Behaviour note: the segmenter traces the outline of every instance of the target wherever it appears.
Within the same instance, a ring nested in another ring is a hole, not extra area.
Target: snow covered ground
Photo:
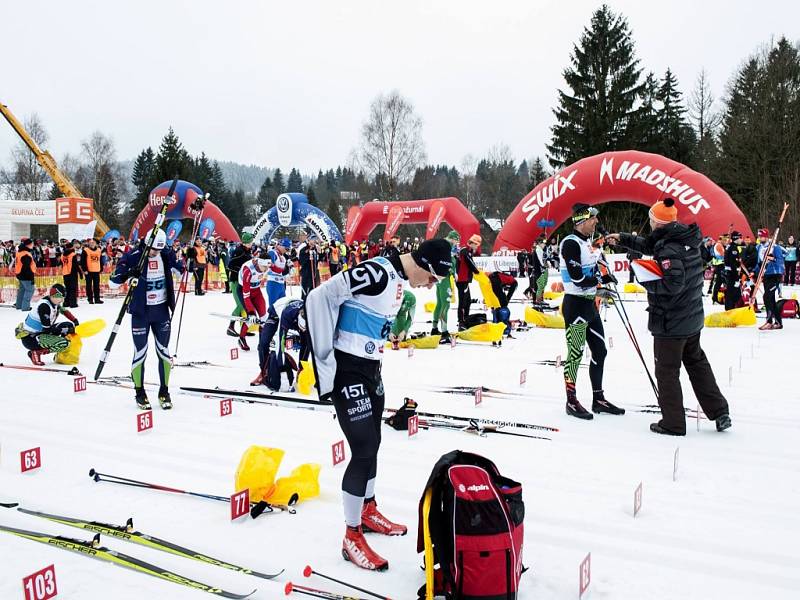
[[[668,599],[797,598],[800,594],[800,512],[800,447],[797,442],[800,412],[796,367],[800,322],[787,322],[784,331],[760,333],[754,328],[704,330],[702,342],[732,409],[733,429],[719,435],[711,422],[701,420],[699,433],[691,420],[686,438],[657,436],[647,426],[659,417],[636,411],[654,400],[647,378],[613,308],[605,324],[610,347],[604,385],[608,399],[629,409],[624,417],[600,416],[588,423],[565,416],[561,371],[534,362],[566,354],[562,329],[522,332],[499,349],[480,344],[415,352],[386,352],[384,366],[387,406],[398,407],[405,395],[416,398],[421,410],[511,419],[559,427],[551,442],[493,435],[482,438],[456,431],[422,430],[416,439],[384,427],[376,497],[388,517],[408,524],[412,534],[402,538],[368,538],[391,563],[388,573],[366,573],[342,561],[339,552],[343,530],[339,486],[344,466],[331,467],[331,445],[343,437],[336,422],[327,413],[234,403],[232,416],[219,417],[219,401],[177,393],[180,385],[246,389],[257,369],[255,351],[230,361],[234,339],[224,335],[225,321],[207,314],[231,310],[230,295],[188,296],[178,361],[207,360],[222,366],[174,369],[172,383],[174,411],[154,410],[154,431],[137,435],[132,390],[90,385],[84,393],[73,394],[71,376],[0,368],[0,501],[16,501],[30,509],[118,524],[132,516],[139,530],[257,570],[287,569],[276,582],[263,581],[105,537],[106,546],[238,593],[258,588],[254,598],[280,598],[286,580],[301,581],[304,565],[404,600],[413,599],[424,578],[415,549],[418,500],[432,465],[441,454],[458,447],[492,458],[504,474],[523,482],[526,511],[522,600],[578,597],[578,564],[591,551],[593,599]],[[234,472],[243,451],[252,444],[281,447],[286,451],[281,474],[304,462],[322,463],[322,496],[299,505],[296,515],[279,514],[230,522],[227,505],[200,499],[91,481],[89,469],[222,496],[233,493]],[[202,593],[0,532],[0,599],[23,598],[21,578],[54,562],[60,598],[202,598]],[[4,308],[0,312],[0,361],[9,364],[30,364],[12,332],[22,313]],[[0,507],[0,524],[87,539],[91,534]],[[476,408],[472,397],[434,393],[426,385],[482,385],[525,394],[517,397],[488,397]],[[128,318],[103,375],[127,375],[132,351]],[[627,307],[649,362],[653,365],[643,301],[630,301]],[[80,369],[92,374],[109,329],[85,342]],[[112,323],[121,301],[111,299],[101,306],[82,305],[75,312],[82,321],[101,316]],[[19,452],[41,445],[43,467],[21,475]],[[433,292],[418,292],[417,330],[430,328],[423,305]],[[580,369],[578,396],[590,405],[588,372]],[[643,510],[633,518],[634,489],[643,482]],[[145,380],[157,381],[152,345]],[[696,407],[688,379],[684,384],[686,407]],[[673,482],[673,456],[680,447],[677,480]],[[520,370],[527,369],[527,385],[519,387]],[[514,316],[521,316],[523,304],[513,303]]]

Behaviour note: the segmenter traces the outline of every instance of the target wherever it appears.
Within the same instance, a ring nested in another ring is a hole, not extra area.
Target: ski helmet
[[[66,294],[66,290],[64,285],[60,283],[56,283],[50,288],[48,296],[52,297],[61,298],[65,298]]]
[[[161,250],[166,247],[167,239],[166,232],[165,234],[164,230],[159,228],[156,232],[152,244],[152,249]],[[152,233],[152,228],[145,237],[145,241],[149,240]]]

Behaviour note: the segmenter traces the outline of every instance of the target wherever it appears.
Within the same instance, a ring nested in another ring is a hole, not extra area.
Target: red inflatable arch
[[[377,225],[386,224],[386,238],[395,233],[400,224],[410,224],[427,223],[426,240],[434,237],[442,221],[446,221],[465,240],[474,234],[480,234],[480,223],[456,197],[447,198],[391,202],[377,201],[368,202],[362,207],[352,207],[349,212],[345,229],[345,241],[349,245],[353,240],[365,240]]]
[[[558,172],[540,184],[521,200],[506,221],[495,242],[494,250],[529,249],[534,241],[546,229],[551,232],[570,216],[572,206],[579,202],[594,205],[615,201],[630,201],[650,206],[667,196],[676,199],[679,221],[687,223],[696,222],[704,235],[715,237],[734,229],[752,237],[752,231],[744,215],[727,193],[705,176],[677,162],[655,154],[636,151],[619,151],[600,154],[582,159]]]

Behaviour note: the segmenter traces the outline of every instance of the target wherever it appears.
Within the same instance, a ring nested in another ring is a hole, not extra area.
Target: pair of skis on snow
[[[264,579],[273,579],[279,576],[283,571],[275,573],[263,573],[206,555],[197,551],[135,530],[132,518],[128,519],[125,525],[116,525],[30,510],[20,507],[15,503],[1,503],[3,508],[16,508],[19,512],[57,523],[74,527],[95,533],[93,540],[82,540],[0,525],[0,530],[22,538],[70,551],[92,558],[134,570],[144,574],[226,598],[237,599],[247,598],[258,590],[243,594],[237,594],[181,575],[164,568],[108,548],[100,544],[101,534],[143,546],[232,571]]]

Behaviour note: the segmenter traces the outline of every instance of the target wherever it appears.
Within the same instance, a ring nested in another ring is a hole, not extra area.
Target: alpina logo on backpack
[[[465,488],[464,484],[459,484],[459,491],[462,493],[469,491],[474,492],[489,491],[490,489],[488,485],[471,485]]]

